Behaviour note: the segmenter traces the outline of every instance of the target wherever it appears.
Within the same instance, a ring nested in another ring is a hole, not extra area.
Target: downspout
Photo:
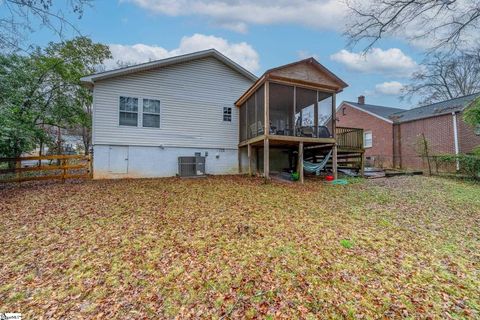
[[[456,112],[452,112],[453,127],[454,135],[454,143],[456,159],[456,170],[459,171],[460,169],[460,164],[458,159],[459,153],[458,131],[457,124],[457,119]]]

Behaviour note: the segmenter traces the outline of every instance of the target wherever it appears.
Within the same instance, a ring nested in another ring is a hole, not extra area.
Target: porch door
[[[109,172],[116,173],[127,173],[128,171],[128,146],[111,146],[109,152]]]

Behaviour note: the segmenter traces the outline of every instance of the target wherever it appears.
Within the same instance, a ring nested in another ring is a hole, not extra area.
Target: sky
[[[399,100],[401,87],[408,82],[409,76],[417,70],[424,56],[421,48],[411,44],[400,38],[389,38],[381,40],[367,54],[362,54],[363,47],[352,48],[347,46],[347,40],[343,35],[348,12],[342,0],[301,0],[291,1],[281,0],[274,2],[263,0],[218,0],[214,1],[200,0],[99,0],[86,7],[82,19],[66,14],[81,34],[91,37],[95,41],[109,45],[115,59],[106,62],[107,68],[116,68],[118,62],[138,63],[211,48],[215,48],[259,77],[267,69],[309,57],[313,57],[350,85],[337,97],[337,101],[356,101],[359,95],[365,95],[367,103],[408,109],[417,106],[415,101],[403,101]],[[45,28],[30,34],[28,41],[41,46],[59,39]],[[78,34],[70,29],[70,37]]]

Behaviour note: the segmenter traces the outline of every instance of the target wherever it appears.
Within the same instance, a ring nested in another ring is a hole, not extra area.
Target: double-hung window
[[[364,146],[365,148],[369,148],[372,147],[373,143],[373,138],[372,131],[365,131],[364,134]]]
[[[223,107],[223,121],[226,122],[231,122],[232,120],[232,108],[230,107]]]
[[[120,104],[119,109],[120,110],[119,117],[119,124],[126,126],[138,126],[138,98],[128,97],[121,96],[119,104]]]
[[[159,100],[149,99],[143,99],[143,120],[142,118],[143,127],[155,128],[159,128],[160,126],[160,102]]]

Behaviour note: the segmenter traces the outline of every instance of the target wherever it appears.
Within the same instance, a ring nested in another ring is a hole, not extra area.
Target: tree
[[[15,55],[9,55],[7,56],[0,56],[0,155],[10,157],[16,157],[20,156],[22,152],[32,150],[35,145],[41,141],[45,141],[48,137],[42,128],[42,124],[50,123],[49,115],[53,114],[53,110],[48,110],[52,104],[55,88],[46,85],[48,73],[45,71],[51,68],[45,65],[45,61],[40,61],[35,58]]]
[[[350,40],[350,44],[365,43],[367,49],[371,48],[377,41],[388,35],[393,36],[401,36],[427,47],[432,50],[445,49],[455,50],[472,44],[479,36],[478,28],[480,27],[480,0],[463,1],[457,0],[411,0],[407,1],[397,0],[347,0],[347,5],[352,10],[346,34]]]
[[[460,52],[456,55],[448,55],[436,53],[423,63],[419,71],[415,72],[412,77],[410,85],[405,86],[403,98],[422,97],[421,104],[427,104],[450,99],[475,93],[480,92],[480,54],[478,51],[471,53]]]
[[[45,50],[48,56],[61,59],[65,62],[68,72],[62,76],[63,80],[71,84],[70,90],[71,102],[71,108],[75,111],[74,120],[75,125],[73,127],[81,134],[84,146],[85,154],[88,154],[91,146],[91,123],[93,98],[90,89],[84,87],[80,82],[80,78],[88,74],[98,71],[105,59],[113,58],[108,46],[99,43],[95,43],[90,39],[86,37],[78,37],[71,40],[59,43],[51,43]]]
[[[80,33],[65,15],[64,10],[68,10],[72,12],[76,18],[80,19],[84,12],[84,8],[92,2],[92,0],[81,0],[57,1],[55,6],[53,0],[4,0],[0,2],[0,50],[27,51],[22,45],[23,40],[25,40],[26,34],[33,32],[36,26],[42,26],[46,27],[62,38],[65,30],[72,29],[79,34]]]
[[[470,104],[466,109],[464,113],[464,121],[476,128],[476,130],[480,130],[480,98],[478,98]],[[479,154],[480,156],[480,152],[478,152]]]
[[[31,56],[21,56],[13,54],[0,56],[0,154],[9,157],[18,157],[24,152],[32,150],[34,146],[51,140],[50,135],[45,132],[45,128],[53,127],[62,128],[83,127],[89,135],[90,121],[89,109],[92,100],[90,91],[80,85],[80,77],[95,70],[95,65],[101,64],[105,58],[110,57],[110,52],[107,46],[94,43],[89,39],[84,37],[80,37],[69,41],[58,43],[52,43],[44,50],[37,49]]]

